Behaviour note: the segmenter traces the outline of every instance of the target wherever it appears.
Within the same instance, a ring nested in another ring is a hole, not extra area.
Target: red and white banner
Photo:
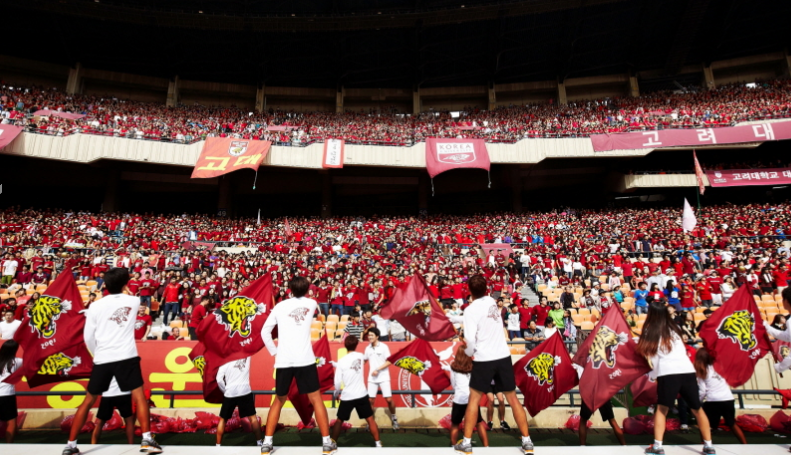
[[[704,173],[701,167],[696,155],[696,151],[693,150],[694,168],[695,168],[696,180],[699,187],[700,195],[704,195],[705,190],[705,186],[703,177]]]
[[[53,116],[71,120],[75,120],[80,119],[86,116],[83,114],[76,114],[46,109],[42,109],[37,111],[32,114],[35,116]]]
[[[791,121],[774,122],[730,127],[687,129],[672,129],[625,133],[591,135],[591,141],[595,151],[627,150],[649,148],[660,148],[686,146],[700,146],[785,140],[791,139]]]
[[[345,141],[342,139],[326,139],[324,145],[324,150],[322,162],[322,168],[342,168],[344,161],[344,151]]]
[[[748,186],[775,185],[786,185],[791,184],[791,168],[767,168],[763,169],[740,169],[718,170],[707,170],[706,173],[710,186],[715,187]]]
[[[426,164],[430,177],[432,178],[439,174],[449,170],[463,168],[477,168],[489,171],[490,167],[490,159],[483,139],[460,139],[426,138]]]
[[[146,390],[203,391],[203,379],[188,356],[198,342],[194,341],[148,341],[137,343]],[[83,401],[84,396],[68,395],[68,392],[85,392],[88,382],[87,378],[42,385],[32,391],[41,392],[60,392],[64,395],[38,396],[17,396],[18,406],[22,408],[75,408]],[[435,395],[420,377],[396,366],[390,366],[391,385],[393,390],[425,390],[422,394],[416,396],[415,402],[417,407],[448,407],[452,405],[453,394]],[[275,390],[274,370],[274,358],[264,349],[251,357],[251,385],[253,390]],[[429,342],[442,365],[448,365],[452,362],[458,343],[444,342]],[[183,395],[175,397],[174,406],[178,408],[205,407],[218,407],[219,405],[206,403],[201,395]],[[332,360],[337,361],[347,353],[342,343],[329,343]],[[152,395],[152,400],[157,407],[166,408],[170,407],[170,395]],[[397,407],[412,407],[411,395],[393,395]],[[256,407],[269,407],[273,396],[256,396]],[[409,342],[387,342],[390,351],[395,353],[407,346]],[[31,391],[26,380],[16,384],[17,393]],[[380,394],[375,405],[381,407],[387,406]],[[368,343],[360,343],[357,352],[363,352]],[[331,397],[325,394],[324,399],[329,404]],[[23,357],[21,349],[16,356]],[[366,362],[366,378],[368,366]]]
[[[12,142],[22,131],[22,127],[4,124],[0,124],[0,150]]]

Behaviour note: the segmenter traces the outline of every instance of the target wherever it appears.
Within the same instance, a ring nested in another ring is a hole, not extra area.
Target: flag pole
[[[702,210],[701,209],[700,191],[696,189],[697,207],[698,211]]]

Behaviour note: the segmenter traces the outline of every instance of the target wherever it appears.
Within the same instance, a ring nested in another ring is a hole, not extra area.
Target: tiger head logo
[[[749,310],[740,310],[733,313],[722,320],[717,330],[718,339],[729,339],[740,346],[742,351],[749,351],[756,347],[758,343],[753,331],[755,323],[754,315]]]
[[[423,315],[427,317],[431,316],[432,309],[431,304],[429,300],[422,300],[424,301],[419,301],[414,304],[412,308],[408,311],[407,316],[419,315]]]
[[[229,337],[231,337],[236,333],[245,338],[250,335],[252,322],[255,317],[259,312],[263,312],[262,306],[257,304],[253,299],[240,295],[227,300],[215,314],[218,322],[225,325],[229,332]]]
[[[628,340],[628,335],[624,333],[618,334],[613,330],[606,326],[602,325],[597,332],[589,350],[589,359],[592,363],[593,368],[598,369],[604,364],[611,369],[615,367],[616,361],[615,353],[619,345],[626,343]]]
[[[498,307],[493,305],[494,306],[490,306],[488,312],[487,317],[496,320],[494,321],[499,321],[501,317],[501,311]]]
[[[358,372],[362,371],[362,360],[360,359],[358,359],[354,361],[350,368],[355,371]]]
[[[542,353],[532,359],[525,365],[524,369],[527,374],[538,382],[539,386],[543,386],[546,384],[552,385],[554,381],[554,368],[561,363],[561,358],[558,356],[553,356],[548,353]]]
[[[67,376],[71,369],[81,364],[81,358],[78,356],[71,358],[61,353],[57,353],[49,356],[45,359],[37,374],[42,375],[50,375]]]
[[[315,359],[316,367],[319,368],[323,366],[327,363],[325,357],[321,357],[317,356]]]
[[[781,358],[785,359],[787,357],[791,354],[791,349],[788,345],[784,345],[780,347],[779,351]]]
[[[132,307],[121,307],[116,310],[111,316],[109,320],[115,322],[120,326],[124,322],[128,321],[130,315],[132,311]]]
[[[193,363],[196,368],[202,377],[204,376],[204,372],[206,367],[206,361],[205,357],[201,355],[193,359]]]
[[[71,309],[71,302],[67,300],[62,300],[58,297],[42,295],[28,311],[30,319],[30,323],[34,331],[38,333],[39,337],[50,338],[56,334],[56,321],[65,313]]]
[[[309,308],[300,307],[295,309],[290,313],[289,312],[289,316],[294,319],[297,324],[304,322],[309,312]]]
[[[413,374],[420,376],[427,370],[431,368],[431,362],[429,361],[424,362],[412,356],[406,356],[396,361],[395,365],[408,371]]]

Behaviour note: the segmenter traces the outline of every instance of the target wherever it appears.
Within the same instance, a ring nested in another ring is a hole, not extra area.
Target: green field
[[[394,431],[387,429],[381,431],[381,439],[384,446],[391,447],[441,447],[450,445],[448,430],[435,429]],[[564,429],[531,429],[531,436],[537,446],[578,446],[577,433]],[[298,430],[294,428],[287,428],[275,434],[275,445],[280,446],[320,446],[320,436],[317,430]],[[161,445],[214,445],[216,436],[202,433],[191,434],[164,434],[156,436]],[[21,430],[15,442],[34,444],[54,444],[65,443],[67,435],[59,431],[29,430]],[[339,436],[339,446],[356,447],[373,446],[372,438],[367,431],[360,429],[353,429]],[[491,446],[517,446],[519,439],[517,431],[504,432],[497,430],[488,433]],[[672,432],[667,434],[664,442],[669,445],[684,444],[695,444],[700,441],[699,434],[694,428],[690,433]],[[588,445],[614,445],[618,442],[609,430],[599,429],[590,429],[588,437]],[[773,433],[746,433],[748,442],[760,444],[781,444],[791,440],[775,437]],[[237,432],[226,435],[222,444],[232,446],[254,445],[254,438],[252,434]],[[125,435],[119,430],[103,434],[100,442],[106,444],[125,444]],[[715,444],[736,444],[739,442],[728,432],[716,431],[713,439]],[[649,445],[652,441],[651,435],[626,435],[627,443],[631,445]],[[90,444],[90,435],[84,434],[79,437],[80,444]],[[479,445],[476,435],[473,440]]]

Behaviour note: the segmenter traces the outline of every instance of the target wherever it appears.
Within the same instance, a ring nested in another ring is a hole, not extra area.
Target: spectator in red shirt
[[[140,282],[139,294],[140,298],[141,306],[150,307],[151,305],[152,297],[157,287],[157,282],[151,278],[151,273],[146,271],[144,277]]]
[[[188,327],[191,340],[198,340],[197,331],[196,331],[201,322],[207,315],[209,311],[213,311],[214,305],[210,297],[205,296],[201,298],[200,304],[195,306],[192,310]]]
[[[164,306],[163,325],[167,326],[168,322],[168,316],[172,315],[171,321],[178,316],[180,307],[179,302],[179,297],[180,287],[175,277],[172,277],[169,282],[164,291],[164,300],[165,304]]]
[[[532,307],[532,319],[534,319],[539,329],[543,330],[545,326],[545,322],[549,312],[551,309],[548,305],[548,300],[546,297],[542,297],[539,305]]]
[[[151,326],[153,322],[151,317],[146,313],[146,307],[141,305],[139,309],[134,327],[135,339],[145,342],[150,332]]]

